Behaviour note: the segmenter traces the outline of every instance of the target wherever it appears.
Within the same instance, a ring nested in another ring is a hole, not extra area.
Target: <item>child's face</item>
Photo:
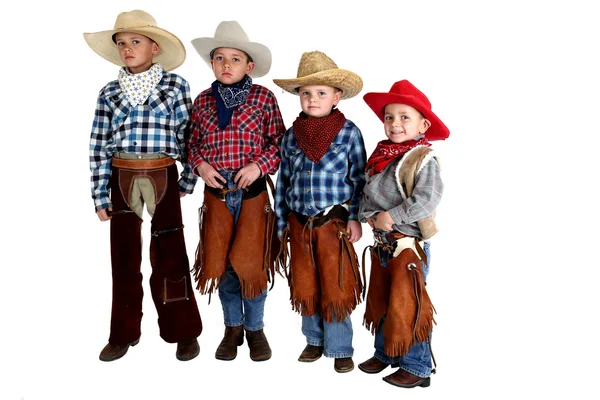
[[[389,140],[395,143],[400,143],[414,139],[425,132],[430,127],[430,121],[424,118],[418,110],[410,106],[403,104],[393,103],[385,106],[384,111],[384,125],[385,133]]]
[[[332,87],[323,85],[306,85],[298,88],[302,111],[310,117],[317,118],[326,116],[330,114],[333,106],[338,104],[341,98],[342,92]]]
[[[117,45],[120,57],[124,65],[128,68],[130,72],[134,74],[147,71],[152,65],[153,57],[159,53],[159,48],[158,44],[154,42],[146,36],[140,34],[127,32],[120,32],[115,35],[115,41]]]
[[[253,71],[255,64],[254,62],[249,62],[248,58],[244,52],[240,50],[232,48],[218,48],[215,51],[211,60],[211,64],[214,75],[219,82],[226,85],[237,83],[241,81],[245,76]]]

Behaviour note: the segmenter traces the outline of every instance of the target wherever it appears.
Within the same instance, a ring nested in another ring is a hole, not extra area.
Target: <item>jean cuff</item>
[[[259,325],[255,326],[250,326],[244,325],[244,329],[247,331],[256,331],[260,330],[264,328],[264,323],[260,323]]]
[[[314,346],[323,347],[323,340],[314,339],[310,338],[307,337],[307,344]]]
[[[323,355],[328,358],[349,358],[353,357],[353,352],[347,353],[332,353],[325,351],[324,351]]]

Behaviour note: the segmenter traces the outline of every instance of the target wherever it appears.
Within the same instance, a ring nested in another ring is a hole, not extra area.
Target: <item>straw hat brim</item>
[[[254,78],[261,77],[267,74],[271,68],[272,58],[271,52],[266,46],[259,43],[225,39],[218,39],[207,37],[205,38],[197,38],[192,40],[192,44],[201,57],[210,67],[211,63],[210,53],[217,48],[233,48],[241,50],[251,56],[255,65],[254,70],[249,75]]]
[[[297,95],[299,94],[297,89],[302,86],[311,85],[323,85],[338,88],[342,90],[342,94],[341,99],[347,99],[356,96],[362,90],[363,84],[362,79],[356,74],[350,71],[341,69],[330,69],[321,71],[301,77],[292,79],[274,79],[273,82],[280,87],[290,93]]]
[[[141,27],[132,27],[124,29],[116,29],[92,33],[84,33],[84,37],[88,45],[99,55],[114,64],[121,66],[125,66],[120,58],[116,44],[112,40],[113,35],[120,32],[126,32],[137,33],[148,37],[157,43],[160,49],[158,54],[153,58],[154,62],[160,63],[165,70],[171,71],[182,65],[186,57],[186,52],[183,43],[173,34],[161,28],[150,26],[143,26]]]
[[[388,92],[384,93],[369,92],[363,96],[364,100],[379,118],[384,123],[384,118],[383,111],[385,106],[392,103],[405,104],[410,106],[416,109],[423,114],[423,116],[431,122],[431,126],[426,130],[425,135],[428,140],[443,140],[449,137],[449,130],[443,122],[439,119],[435,113],[421,101],[417,97],[409,95],[402,95]]]

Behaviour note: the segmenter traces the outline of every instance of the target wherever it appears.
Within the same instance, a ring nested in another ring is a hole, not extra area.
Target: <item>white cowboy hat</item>
[[[339,69],[333,60],[324,53],[317,51],[303,53],[298,67],[297,78],[289,79],[273,79],[274,83],[290,93],[298,95],[298,88],[302,86],[311,85],[322,85],[334,87],[342,90],[342,99],[347,99],[355,96],[361,91],[363,84],[362,79],[355,73],[347,70]]]
[[[98,54],[107,60],[117,65],[122,66],[124,65],[120,58],[117,47],[113,39],[114,34],[121,32],[128,32],[141,34],[151,39],[159,45],[159,54],[153,57],[154,62],[161,64],[165,70],[170,71],[175,69],[185,62],[186,53],[185,48],[181,41],[173,34],[157,26],[156,20],[147,12],[140,10],[134,10],[129,12],[123,12],[118,15],[113,30],[104,31],[93,33],[84,33],[84,37],[88,45]]]
[[[191,43],[206,63],[210,66],[211,57],[211,53],[214,49],[223,47],[239,49],[250,55],[255,65],[254,70],[249,75],[252,77],[261,77],[267,74],[270,70],[272,58],[270,50],[265,46],[259,43],[254,42],[250,42],[248,36],[237,21],[223,21],[218,26],[213,37],[206,37],[193,39]]]

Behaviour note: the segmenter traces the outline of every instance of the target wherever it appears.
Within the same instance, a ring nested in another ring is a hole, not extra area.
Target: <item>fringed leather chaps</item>
[[[364,324],[373,334],[377,333],[381,322],[388,310],[388,306],[390,295],[390,283],[391,279],[389,270],[381,265],[380,258],[376,246],[368,246],[365,250],[370,249],[371,259],[371,268],[368,293],[367,296],[365,313],[364,318]],[[364,255],[363,253],[363,266],[364,264]]]
[[[428,340],[435,322],[433,316],[435,310],[426,291],[421,260],[412,249],[408,248],[401,251],[398,256],[388,261],[388,267],[390,275],[390,294],[386,320],[383,326],[383,331],[385,339],[384,350],[387,355],[391,357],[406,355],[413,344]]]
[[[230,261],[241,282],[243,298],[251,299],[261,294],[267,287],[268,280],[273,278],[274,266],[271,255],[271,243],[274,226],[274,214],[271,208],[267,192],[263,191],[259,196],[243,201],[236,227],[236,234],[229,255]]]
[[[318,226],[311,225],[312,219],[303,225],[294,213],[290,213],[289,217],[290,247],[291,258],[290,263],[289,280],[292,308],[304,316],[313,316],[317,310],[326,322],[331,323],[334,317],[339,322],[343,321],[356,307],[359,302],[363,286],[360,275],[357,258],[352,245],[347,239],[346,222],[338,218],[332,218],[323,224]]]
[[[196,254],[196,259],[193,270],[195,279],[198,283],[197,287],[202,294],[211,293],[217,289],[220,281],[230,263],[238,276],[242,286],[242,294],[244,298],[251,299],[262,293],[267,287],[267,282],[274,279],[275,259],[279,246],[275,230],[275,216],[270,204],[267,192],[263,191],[256,196],[249,199],[243,199],[239,217],[235,227],[233,217],[225,202],[217,198],[208,191],[204,192],[204,203],[200,211],[200,239]],[[274,239],[277,244],[273,247]]]

